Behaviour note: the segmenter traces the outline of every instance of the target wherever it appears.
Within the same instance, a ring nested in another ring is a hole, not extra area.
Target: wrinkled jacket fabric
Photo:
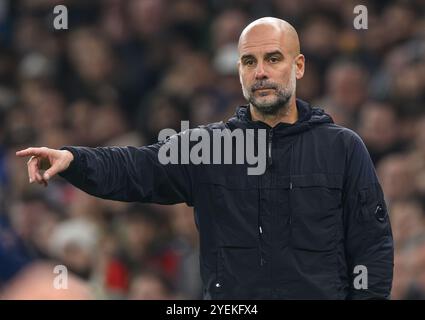
[[[158,160],[158,150],[167,140],[143,147],[63,147],[73,153],[74,161],[61,175],[74,185],[88,193],[105,199],[172,204],[184,202],[194,207],[195,220],[200,236],[200,265],[205,299],[389,299],[391,290],[393,269],[393,239],[384,196],[368,152],[360,137],[349,129],[336,125],[322,109],[314,107],[297,98],[298,120],[295,124],[280,123],[273,128],[260,121],[252,121],[248,107],[244,106],[238,108],[234,117],[225,122],[210,124],[203,127],[210,132],[214,129],[267,129],[267,168],[263,175],[247,175],[246,165],[186,164],[161,164]]]

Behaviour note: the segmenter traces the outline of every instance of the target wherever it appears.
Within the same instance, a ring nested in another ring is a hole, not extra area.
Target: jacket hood
[[[311,129],[312,127],[326,123],[334,123],[334,122],[330,115],[326,114],[322,108],[313,107],[308,103],[300,99],[296,99],[296,104],[298,111],[298,119],[294,124],[280,123],[272,129],[278,134],[281,133],[285,135],[289,135],[299,133]],[[271,129],[271,127],[262,121],[253,121],[250,114],[249,106],[244,105],[237,108],[234,116],[228,120],[227,125],[232,129],[236,128],[245,129],[256,129],[260,128],[267,129]]]

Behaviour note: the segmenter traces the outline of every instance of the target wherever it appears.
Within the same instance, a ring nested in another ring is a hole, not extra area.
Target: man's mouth
[[[255,89],[254,91],[258,91],[271,90],[276,90],[273,88],[257,88],[259,89]]]
[[[256,88],[258,89],[254,89],[253,92],[266,93],[269,91],[273,91],[276,89],[274,88]]]

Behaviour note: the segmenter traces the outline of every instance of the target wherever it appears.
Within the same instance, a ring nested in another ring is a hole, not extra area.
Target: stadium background
[[[198,240],[191,209],[184,205],[166,206],[128,204],[96,199],[77,190],[58,178],[53,180],[47,188],[28,184],[26,160],[15,157],[16,150],[30,146],[45,146],[56,148],[65,145],[102,146],[115,145],[142,145],[156,142],[159,130],[166,127],[180,129],[180,120],[190,120],[192,126],[228,118],[243,101],[236,66],[238,36],[245,25],[260,16],[275,16],[288,20],[299,32],[302,52],[306,55],[306,74],[296,87],[298,96],[323,108],[334,117],[335,122],[355,130],[362,136],[372,156],[389,205],[396,248],[393,299],[423,299],[425,295],[425,38],[424,0],[401,1],[276,0],[262,1],[236,0],[91,0],[1,0],[0,12],[0,290],[7,298],[9,284],[20,275],[19,271],[39,260],[65,264],[76,275],[87,282],[94,297],[100,299],[190,299],[201,297],[198,264]],[[58,4],[67,5],[69,15],[68,30],[53,30],[53,7]],[[358,3],[368,7],[368,30],[355,30],[353,9]],[[31,296],[37,288],[26,281],[25,291]]]

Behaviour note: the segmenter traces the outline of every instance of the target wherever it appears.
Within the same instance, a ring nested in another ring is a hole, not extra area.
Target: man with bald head
[[[240,79],[244,97],[250,104],[250,110],[253,118],[267,123],[272,127],[281,122],[294,123],[297,119],[297,111],[295,98],[296,80],[301,79],[304,73],[305,58],[300,52],[300,46],[297,33],[293,27],[285,21],[279,19],[267,17],[256,20],[246,27],[241,34],[238,45],[240,59],[238,63]]]
[[[393,260],[393,239],[384,196],[368,152],[359,136],[352,131],[334,124],[332,118],[322,110],[296,98],[296,82],[304,75],[305,57],[301,54],[297,32],[290,24],[280,19],[268,17],[251,22],[242,32],[238,43],[239,55],[238,67],[243,94],[248,104],[237,108],[234,116],[226,122],[212,123],[201,128],[213,136],[217,129],[233,133],[238,130],[254,132],[256,146],[264,146],[267,167],[261,175],[247,175],[249,163],[163,164],[157,159],[160,149],[184,138],[191,130],[178,134],[176,139],[168,139],[146,147],[106,147],[100,148],[64,147],[59,150],[44,148],[31,148],[18,152],[18,156],[31,156],[28,167],[30,181],[46,185],[49,179],[57,173],[77,187],[93,195],[108,199],[171,204],[184,202],[194,207],[195,219],[200,238],[200,267],[205,299],[389,299],[392,282]],[[47,169],[42,175],[41,169]]]

